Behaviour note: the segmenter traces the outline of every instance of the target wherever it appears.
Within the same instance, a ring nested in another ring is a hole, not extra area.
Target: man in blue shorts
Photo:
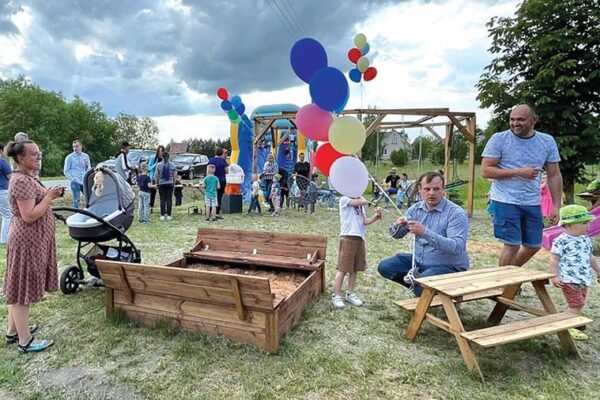
[[[483,177],[493,179],[490,197],[495,212],[493,218],[494,236],[504,244],[500,256],[499,265],[511,265],[522,266],[540,249],[543,229],[543,219],[541,211],[540,184],[543,169],[547,172],[548,185],[553,199],[553,211],[550,217],[551,224],[557,224],[558,212],[561,206],[563,182],[558,165],[560,158],[555,140],[551,135],[535,131],[533,126],[539,121],[531,106],[523,104],[515,107],[510,114],[510,130],[493,134],[486,145],[482,155],[481,172]]]

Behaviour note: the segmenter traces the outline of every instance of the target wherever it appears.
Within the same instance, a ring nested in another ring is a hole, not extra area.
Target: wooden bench
[[[301,314],[324,291],[324,262],[327,241],[326,237],[232,230],[200,229],[194,250],[167,265],[134,264],[103,260],[96,261],[101,277],[106,286],[106,314],[108,318],[117,309],[125,313],[128,318],[143,324],[152,325],[160,321],[166,321],[177,328],[197,332],[215,332],[234,340],[253,344],[273,353],[277,351],[281,339],[299,319]],[[251,270],[267,270],[269,274],[284,271],[300,275],[302,279],[294,291],[276,299],[269,278],[225,271],[235,267]],[[224,272],[214,271],[215,267],[225,267]],[[284,255],[277,255],[276,251],[281,251]],[[257,249],[257,254],[253,255],[253,249]]]
[[[557,313],[531,319],[514,322],[507,324],[461,333],[464,338],[483,347],[491,347],[531,338],[547,334],[555,333],[588,324],[594,321],[588,318],[568,313]]]
[[[459,303],[483,299],[493,299],[498,296],[502,294],[502,289],[493,289],[480,292],[469,294],[459,297],[452,299],[454,303]],[[417,306],[420,299],[418,297],[398,301],[394,302],[395,305],[404,309],[410,312],[414,312]],[[441,296],[437,295],[433,297],[429,308],[434,307],[442,306],[442,301]]]

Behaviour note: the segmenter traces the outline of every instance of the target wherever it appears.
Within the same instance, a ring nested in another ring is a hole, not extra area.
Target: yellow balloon
[[[364,56],[360,58],[357,63],[357,69],[362,73],[367,70],[370,64],[370,63],[369,59],[365,56]]]
[[[366,139],[366,131],[364,126],[357,118],[349,116],[342,116],[335,119],[331,125],[328,132],[329,140],[334,149],[341,153],[348,155],[358,153],[364,144]]]
[[[367,39],[365,35],[361,33],[359,33],[355,36],[354,41],[354,43],[357,49],[363,49],[367,42]]]

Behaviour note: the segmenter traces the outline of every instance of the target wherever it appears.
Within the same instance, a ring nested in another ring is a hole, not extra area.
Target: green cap
[[[281,178],[281,175],[279,174],[275,174],[274,177],[278,182]]]
[[[565,206],[560,209],[560,218],[559,225],[562,226],[569,224],[586,223],[593,220],[594,216],[590,214],[584,206],[574,204]]]

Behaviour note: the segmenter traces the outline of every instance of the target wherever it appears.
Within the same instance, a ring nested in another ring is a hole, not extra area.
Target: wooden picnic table
[[[588,318],[568,313],[559,313],[545,287],[554,274],[512,266],[503,266],[422,278],[414,280],[424,288],[420,298],[399,301],[395,304],[413,313],[405,335],[408,340],[413,342],[424,320],[454,335],[466,365],[472,373],[477,373],[483,381],[483,376],[471,347],[472,342],[486,348],[556,332],[563,347],[580,357],[575,344],[567,329],[589,324],[592,320]],[[466,332],[454,304],[477,300],[486,298],[497,302],[487,321],[496,326]],[[523,283],[531,283],[544,309],[533,307],[516,302],[514,298]],[[509,307],[535,315],[530,319],[499,325]],[[429,313],[429,308],[441,306],[445,309],[448,322]]]

